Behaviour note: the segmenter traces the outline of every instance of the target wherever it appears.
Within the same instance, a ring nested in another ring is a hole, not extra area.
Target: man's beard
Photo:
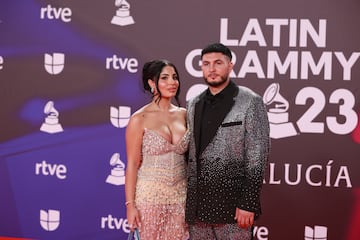
[[[221,81],[217,82],[210,82],[207,80],[208,79],[204,77],[204,79],[207,84],[208,85],[212,87],[217,87],[222,85],[227,81],[228,77],[229,76],[221,76]]]

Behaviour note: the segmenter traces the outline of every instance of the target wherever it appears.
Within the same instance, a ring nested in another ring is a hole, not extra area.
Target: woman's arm
[[[126,143],[127,161],[125,183],[125,193],[126,199],[127,217],[129,225],[131,231],[135,228],[141,224],[140,217],[135,204],[135,197],[137,177],[137,172],[141,163],[141,151],[143,132],[144,130],[142,122],[142,116],[138,114],[132,116],[128,124],[126,131]]]

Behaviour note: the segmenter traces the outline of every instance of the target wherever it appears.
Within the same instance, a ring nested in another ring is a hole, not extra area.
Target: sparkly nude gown
[[[188,240],[188,230],[185,221],[184,212],[186,193],[186,165],[184,153],[188,150],[189,132],[185,133],[178,143],[172,144],[155,131],[146,128],[143,136],[142,153],[142,162],[138,172],[135,201],[141,217],[142,223],[140,230],[140,236],[141,240]]]

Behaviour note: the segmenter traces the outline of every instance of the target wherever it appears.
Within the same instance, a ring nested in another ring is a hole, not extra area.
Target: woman
[[[188,232],[184,217],[184,213],[186,189],[186,181],[185,172],[186,164],[184,155],[187,150],[189,137],[186,124],[186,110],[171,103],[174,98],[179,106],[178,96],[180,89],[179,75],[175,66],[167,60],[154,60],[145,64],[143,68],[142,77],[144,89],[152,93],[152,101],[134,113],[131,117],[126,130],[126,140],[127,162],[125,188],[126,196],[127,218],[131,232],[137,227],[140,231],[140,238],[145,240],[166,239],[188,239]]]

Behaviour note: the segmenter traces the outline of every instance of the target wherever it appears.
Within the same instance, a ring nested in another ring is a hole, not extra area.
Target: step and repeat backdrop
[[[180,73],[182,106],[186,106],[186,101],[206,88],[200,68],[200,51],[208,43],[221,42],[233,51],[234,67],[231,77],[236,84],[249,87],[262,96],[267,107],[271,130],[272,152],[264,181],[263,196],[263,214],[256,224],[253,235],[255,240],[360,240],[360,30],[360,2],[356,0],[331,1],[287,0],[254,1],[248,0],[146,1],[104,0],[100,1],[72,0],[0,0],[0,236],[52,240],[84,239],[88,240],[125,239],[129,231],[124,202],[124,173],[127,163],[125,148],[125,131],[130,115],[151,99],[143,90],[141,83],[141,69],[144,62],[157,58],[165,58],[175,63]]]

